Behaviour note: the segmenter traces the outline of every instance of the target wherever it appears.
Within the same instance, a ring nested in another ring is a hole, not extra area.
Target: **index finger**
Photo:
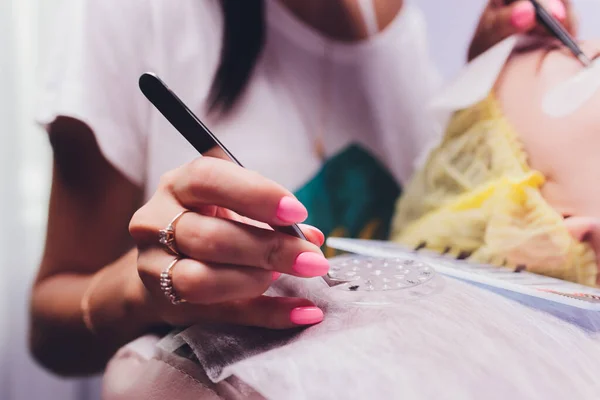
[[[202,157],[170,173],[165,186],[183,207],[192,209],[207,205],[214,205],[228,209],[248,218],[274,225],[289,225],[304,221],[308,215],[306,208],[287,190],[282,186],[253,171],[245,169],[229,161],[208,157]]]

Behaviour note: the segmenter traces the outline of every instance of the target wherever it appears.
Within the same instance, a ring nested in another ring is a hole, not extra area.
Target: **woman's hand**
[[[302,222],[308,216],[305,207],[289,192],[279,185],[253,172],[216,158],[202,157],[165,175],[152,199],[135,214],[130,223],[130,231],[138,247],[138,272],[143,284],[133,285],[136,301],[143,304],[149,324],[163,322],[175,325],[187,325],[199,322],[220,322],[274,328],[286,328],[317,323],[323,319],[323,313],[306,299],[268,297],[263,294],[280,273],[306,278],[324,276],[330,267],[320,250],[324,237],[316,228],[306,226],[302,228],[309,242],[269,229],[266,224],[289,225]],[[175,223],[175,244],[182,258],[172,268],[172,285],[176,294],[184,303],[173,305],[161,290],[160,275],[175,258],[158,240],[158,232],[166,227],[177,214],[187,210]]]
[[[488,4],[483,12],[469,49],[468,57],[469,61],[476,57],[504,39],[514,34],[534,32],[543,35],[549,35],[548,31],[537,22],[534,8],[530,1],[526,0],[489,0]],[[570,0],[537,0],[546,7],[553,16],[559,20],[572,35],[576,35],[576,27],[575,18]]]

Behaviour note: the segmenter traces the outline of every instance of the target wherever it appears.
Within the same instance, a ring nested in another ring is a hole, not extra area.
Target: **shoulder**
[[[161,0],[82,0],[77,2],[67,2],[57,16],[56,23],[64,29],[77,28],[84,34],[101,34],[107,38],[120,38],[120,42],[112,42],[112,45],[125,45],[137,39],[143,40],[149,44],[156,45],[157,36],[183,33],[193,27],[205,27],[209,29],[220,19],[220,7],[217,0],[204,0],[200,1],[190,0],[167,1]]]
[[[135,20],[142,18],[154,17],[157,20],[177,20],[182,21],[182,17],[189,16],[213,16],[217,14],[220,7],[218,0],[204,0],[200,1],[190,0],[180,0],[171,2],[162,0],[83,0],[76,3],[65,3],[64,9],[75,9],[91,15],[95,15],[96,19],[101,19],[111,17],[107,19],[119,21],[125,18]]]

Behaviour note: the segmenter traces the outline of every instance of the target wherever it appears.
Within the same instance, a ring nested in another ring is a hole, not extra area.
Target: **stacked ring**
[[[172,278],[172,272],[175,265],[181,258],[175,258],[160,275],[160,285],[161,289],[165,295],[171,302],[172,304],[177,305],[181,303],[185,302],[185,300],[181,299],[176,293],[173,287]]]
[[[177,256],[161,273],[160,278],[160,288],[168,299],[175,305],[185,302],[185,300],[181,299],[176,293],[172,281],[172,271],[176,263],[181,260],[181,255],[177,248],[175,240],[175,228],[177,221],[186,213],[190,210],[184,210],[177,214],[167,226],[167,227],[158,231],[158,240],[161,245],[165,246],[167,251]]]

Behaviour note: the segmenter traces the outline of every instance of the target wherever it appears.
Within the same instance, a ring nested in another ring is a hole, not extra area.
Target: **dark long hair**
[[[212,85],[209,96],[209,110],[224,114],[231,110],[245,89],[252,75],[255,66],[263,48],[265,39],[264,0],[219,0],[224,18],[223,40],[220,61]]]

